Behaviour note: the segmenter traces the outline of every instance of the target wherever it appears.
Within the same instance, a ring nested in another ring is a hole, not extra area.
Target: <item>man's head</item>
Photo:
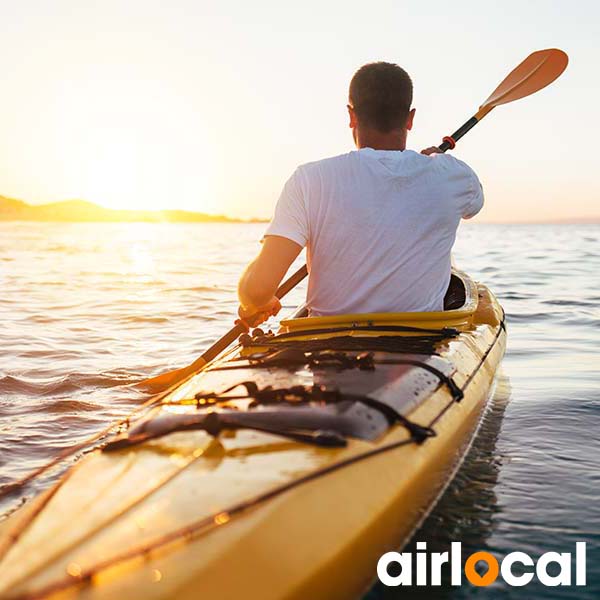
[[[369,137],[384,137],[403,135],[405,144],[406,131],[411,129],[415,110],[411,108],[413,91],[412,82],[408,74],[396,64],[384,62],[377,62],[364,65],[355,73],[350,83],[348,108],[350,116],[350,126],[353,130],[354,137],[356,142],[361,135]]]

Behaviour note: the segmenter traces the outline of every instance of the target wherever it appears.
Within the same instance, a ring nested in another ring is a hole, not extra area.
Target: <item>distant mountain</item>
[[[27,210],[28,206],[25,202],[18,200],[7,198],[0,196],[0,219],[7,220],[15,218],[13,215],[18,215]]]
[[[79,200],[71,200],[39,205],[30,205],[25,202],[0,196],[0,221],[16,220],[35,221],[92,222],[150,222],[154,223],[165,222],[243,222],[238,219],[234,219],[223,216],[180,210],[164,210],[156,211],[108,209],[87,201]]]

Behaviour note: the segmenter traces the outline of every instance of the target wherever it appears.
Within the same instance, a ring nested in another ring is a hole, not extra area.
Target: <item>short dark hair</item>
[[[358,69],[352,78],[349,89],[349,100],[360,122],[369,127],[384,133],[404,127],[412,103],[413,89],[412,81],[406,71],[396,64],[385,62],[373,62],[365,65]]]

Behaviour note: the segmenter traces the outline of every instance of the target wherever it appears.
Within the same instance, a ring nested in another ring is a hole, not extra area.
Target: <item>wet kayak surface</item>
[[[188,363],[229,327],[236,309],[235,289],[240,270],[255,255],[264,224],[74,224],[0,223],[0,320],[3,326],[0,332],[0,484],[16,479],[139,405],[144,398],[125,384]],[[462,225],[455,250],[456,264],[495,291],[507,313],[509,330],[508,347],[494,400],[464,466],[413,541],[427,541],[429,551],[446,551],[450,541],[462,541],[464,554],[484,549],[500,557],[517,550],[528,552],[534,559],[545,551],[574,552],[576,540],[588,542],[587,587],[509,587],[499,581],[489,588],[443,586],[438,590],[373,587],[366,598],[426,597],[459,598],[474,596],[499,597],[597,598],[600,593],[600,509],[597,492],[600,482],[600,384],[598,351],[600,339],[600,225],[493,225],[470,223]],[[53,472],[26,488],[26,496],[45,488],[57,475]],[[289,310],[302,300],[303,288],[285,298]],[[21,498],[3,500],[0,511],[11,510]]]

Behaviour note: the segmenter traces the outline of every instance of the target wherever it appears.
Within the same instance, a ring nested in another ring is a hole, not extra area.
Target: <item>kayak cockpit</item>
[[[444,300],[444,310],[433,312],[366,313],[339,315],[320,317],[309,317],[306,306],[302,306],[289,318],[281,321],[280,333],[298,333],[308,330],[347,327],[371,327],[400,325],[408,327],[424,328],[429,329],[448,327],[467,329],[473,324],[473,317],[477,310],[479,297],[476,283],[466,274],[457,270],[453,270],[449,287]]]

